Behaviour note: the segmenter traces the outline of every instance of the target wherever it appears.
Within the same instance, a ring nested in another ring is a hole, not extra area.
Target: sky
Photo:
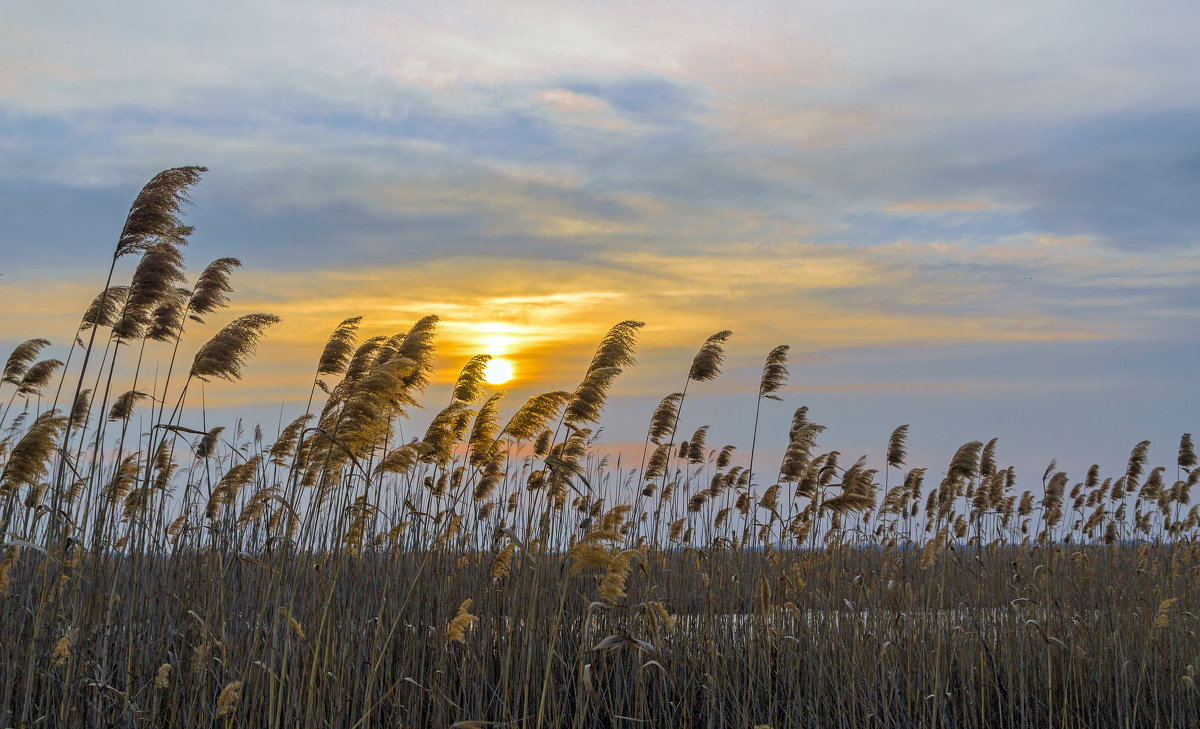
[[[82,310],[101,286],[126,210],[142,184],[162,168],[207,165],[185,218],[197,228],[186,253],[193,272],[218,256],[239,256],[234,306],[188,336],[196,346],[226,318],[256,310],[281,316],[240,384],[205,388],[211,418],[244,416],[270,423],[305,403],[323,341],[339,320],[362,314],[364,335],[398,332],[426,313],[441,316],[439,371],[424,417],[445,398],[445,384],[472,353],[500,355],[512,361],[511,408],[532,392],[575,387],[602,333],[621,319],[643,320],[638,366],[618,380],[603,423],[608,443],[640,443],[657,399],[681,386],[695,348],[714,331],[732,329],[725,375],[690,390],[680,430],[711,424],[709,441],[748,447],[762,358],[777,343],[792,346],[785,400],[763,406],[760,445],[778,453],[793,409],[804,404],[828,429],[820,445],[879,460],[892,427],[910,423],[911,462],[939,471],[961,442],[999,437],[999,458],[1037,479],[1052,456],[1077,479],[1091,462],[1117,474],[1134,443],[1150,438],[1152,462],[1171,465],[1180,434],[1198,430],[1194,373],[1200,350],[1200,10],[1196,2],[713,2],[421,3],[411,2],[7,2],[0,6],[0,352],[33,335],[50,338],[61,355]]]

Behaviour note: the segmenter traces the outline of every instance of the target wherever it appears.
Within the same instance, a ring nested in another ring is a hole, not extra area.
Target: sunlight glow
[[[509,360],[498,358],[493,358],[487,363],[484,373],[484,380],[490,384],[497,385],[508,382],[513,377],[513,368],[512,364]]]

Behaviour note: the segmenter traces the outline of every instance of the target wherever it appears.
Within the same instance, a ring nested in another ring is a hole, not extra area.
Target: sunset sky
[[[186,218],[198,228],[186,253],[193,272],[220,255],[240,257],[234,306],[191,334],[195,344],[237,313],[266,310],[280,316],[240,385],[210,387],[211,418],[251,413],[273,428],[280,410],[302,407],[324,339],[340,320],[361,313],[365,335],[399,332],[423,314],[441,315],[441,381],[477,352],[512,361],[511,408],[532,391],[574,388],[606,328],[625,318],[644,320],[638,367],[618,380],[605,420],[607,442],[641,442],[654,403],[682,385],[692,354],[709,333],[731,328],[726,375],[693,390],[680,430],[711,423],[709,442],[748,446],[759,370],[770,347],[791,344],[791,376],[783,401],[764,406],[762,443],[779,450],[796,406],[830,427],[820,445],[879,460],[892,427],[909,422],[912,462],[938,471],[962,441],[1000,436],[999,458],[1038,478],[1052,456],[1077,479],[1092,461],[1116,470],[1137,440],[1152,439],[1151,462],[1172,465],[1180,433],[1200,431],[1200,51],[1200,3],[1180,2],[701,2],[457,3],[227,2],[14,2],[0,5],[0,356],[26,337],[47,336],[62,356],[81,311],[100,288],[129,203],[154,172],[188,163],[208,166]],[[429,389],[427,412],[444,402],[444,387]]]

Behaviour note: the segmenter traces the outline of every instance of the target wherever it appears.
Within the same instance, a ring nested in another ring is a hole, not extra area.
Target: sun
[[[487,383],[497,385],[508,382],[513,377],[513,368],[512,364],[509,360],[501,358],[492,358],[487,364],[484,371],[484,378]]]

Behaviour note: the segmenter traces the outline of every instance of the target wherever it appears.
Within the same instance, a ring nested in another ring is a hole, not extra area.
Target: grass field
[[[996,458],[996,442],[969,442],[929,471],[907,463],[907,426],[896,428],[878,465],[818,448],[823,427],[798,408],[782,463],[755,462],[758,423],[736,447],[706,442],[707,431],[677,432],[688,389],[664,397],[648,425],[639,467],[618,469],[603,456],[594,434],[611,385],[634,361],[639,322],[620,322],[603,336],[577,388],[544,393],[510,407],[483,388],[486,355],[466,363],[446,404],[418,401],[432,371],[437,319],[429,316],[393,336],[359,340],[357,317],[338,325],[316,364],[306,413],[277,431],[182,427],[190,387],[204,379],[236,380],[276,318],[266,313],[243,316],[220,328],[195,354],[178,352],[183,329],[216,317],[228,301],[236,259],[220,259],[189,280],[179,250],[190,232],[178,217],[201,168],[178,168],[157,175],[135,200],[113,257],[139,260],[129,285],[108,284],[86,309],[65,363],[39,357],[49,342],[34,338],[18,346],[5,365],[0,443],[0,726],[491,727],[935,727],[1194,727],[1200,714],[1196,685],[1200,516],[1189,495],[1200,475],[1190,435],[1182,436],[1175,464],[1147,464],[1148,442],[1136,444],[1122,473],[1069,475],[1051,464],[1040,483],[1022,484]],[[700,343],[686,385],[719,377],[728,331]],[[787,378],[787,347],[780,346],[764,362],[757,400],[776,399]],[[396,427],[418,403],[436,413],[422,437],[399,443]],[[143,361],[147,341],[166,344],[168,361]]]

